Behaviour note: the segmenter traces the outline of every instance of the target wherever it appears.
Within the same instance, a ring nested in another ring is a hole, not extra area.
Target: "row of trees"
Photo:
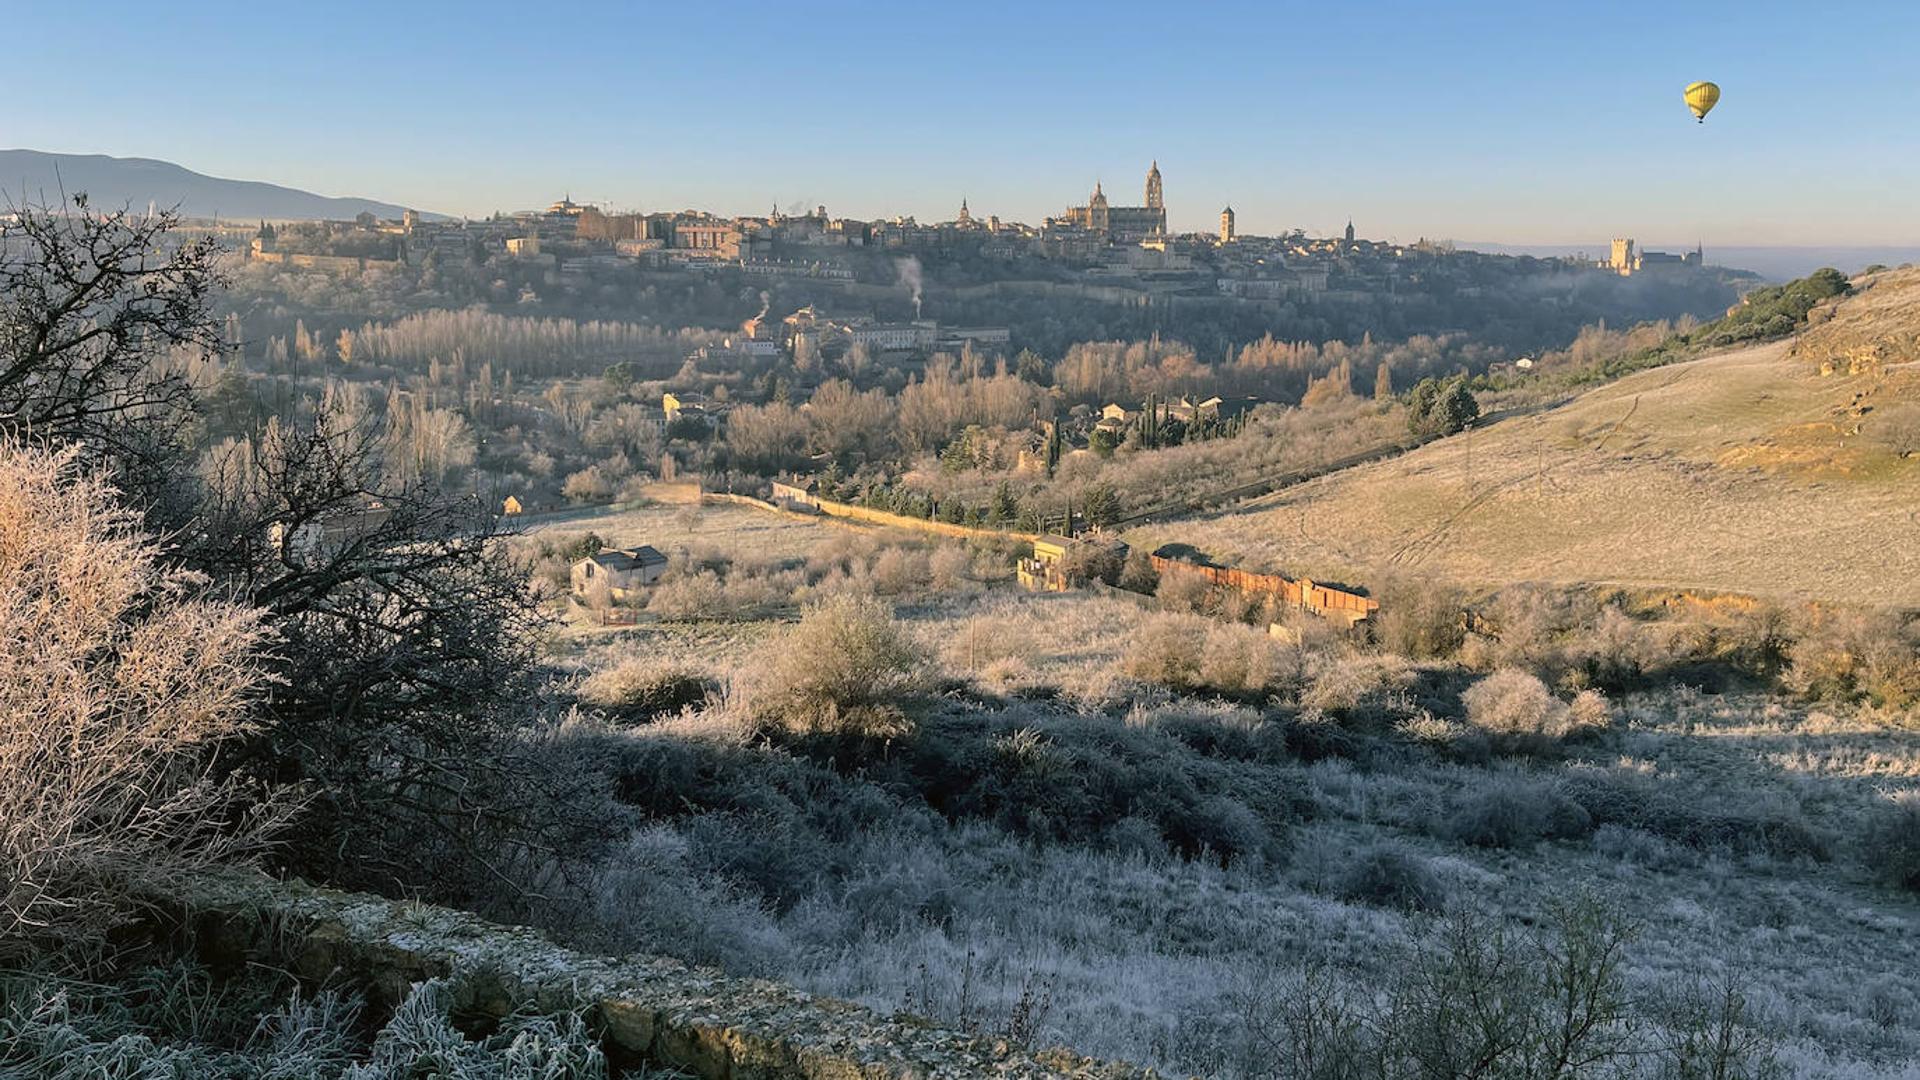
[[[712,331],[690,330],[668,331],[641,323],[505,316],[476,307],[464,310],[423,312],[388,323],[368,323],[356,330],[343,330],[336,341],[340,360],[422,370],[433,360],[463,355],[523,376],[564,376],[601,368],[608,364],[651,358],[668,374],[676,368],[687,350],[718,339]]]
[[[1193,349],[1180,342],[1158,338],[1129,342],[1084,342],[1072,346],[1053,368],[1052,382],[1070,402],[1101,404],[1117,401],[1137,401],[1149,396],[1241,396],[1288,403],[1303,401],[1319,387],[1319,393],[1351,393],[1358,373],[1370,378],[1377,396],[1392,396],[1394,386],[1407,387],[1420,378],[1459,371],[1478,372],[1507,356],[1505,351],[1459,334],[1413,337],[1397,343],[1376,343],[1369,334],[1353,345],[1337,340],[1321,343],[1279,341],[1269,335],[1243,346],[1216,365],[1201,362]]]

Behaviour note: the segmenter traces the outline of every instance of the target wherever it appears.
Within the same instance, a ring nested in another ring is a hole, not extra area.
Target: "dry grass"
[[[1417,572],[1477,585],[1527,581],[1612,584],[1920,606],[1920,546],[1911,543],[1920,496],[1920,460],[1897,458],[1876,438],[1858,433],[1855,398],[1883,386],[1876,376],[1819,376],[1789,357],[1784,344],[1745,350],[1639,374],[1590,392],[1560,408],[1444,440],[1403,457],[1325,478],[1227,512],[1138,529],[1126,536],[1136,547],[1187,541],[1225,561],[1365,583]]]
[[[629,509],[608,508],[540,518],[525,530],[531,537],[549,533],[596,534],[612,548],[648,544],[667,554],[684,549],[713,548],[737,560],[781,558],[808,551],[821,541],[847,530],[824,519],[774,513],[732,504],[688,505],[652,504]]]

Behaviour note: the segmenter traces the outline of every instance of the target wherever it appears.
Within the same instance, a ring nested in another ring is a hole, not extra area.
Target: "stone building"
[[[1116,242],[1135,242],[1150,237],[1163,236],[1168,232],[1162,178],[1155,161],[1147,175],[1145,186],[1145,206],[1129,207],[1111,205],[1098,182],[1086,205],[1069,207],[1058,222],[1067,226],[1102,235]]]
[[[668,558],[651,546],[642,545],[634,548],[603,551],[577,561],[571,569],[572,592],[576,597],[591,598],[602,588],[614,603],[627,600],[644,588],[658,581],[668,565]]]

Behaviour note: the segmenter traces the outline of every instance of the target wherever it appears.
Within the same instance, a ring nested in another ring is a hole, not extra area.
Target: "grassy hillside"
[[[1399,573],[1437,575],[1473,584],[1537,581],[1724,590],[1766,596],[1920,605],[1920,546],[1912,543],[1920,494],[1920,458],[1913,455],[1920,384],[1914,333],[1920,326],[1920,271],[1895,271],[1869,278],[1792,340],[1756,346],[1641,372],[1590,391],[1558,408],[1446,439],[1398,459],[1338,474],[1220,514],[1155,525],[1128,536],[1135,543],[1189,542],[1224,560],[1366,582]]]

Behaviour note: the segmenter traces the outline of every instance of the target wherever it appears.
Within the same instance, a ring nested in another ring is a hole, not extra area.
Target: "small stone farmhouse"
[[[571,572],[572,591],[577,596],[590,596],[604,587],[613,601],[623,601],[641,589],[658,581],[668,564],[667,557],[650,546],[642,545],[638,547],[603,551],[580,560],[573,565]]]

